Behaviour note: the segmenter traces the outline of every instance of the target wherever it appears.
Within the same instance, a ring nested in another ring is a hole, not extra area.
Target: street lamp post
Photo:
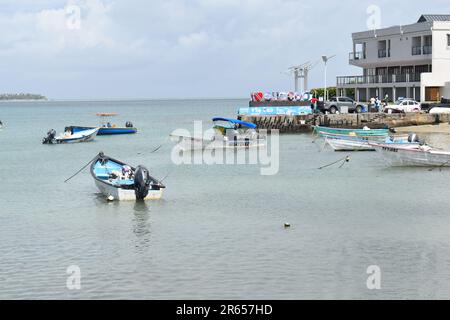
[[[327,83],[327,62],[334,57],[336,56],[334,55],[330,56],[322,55],[322,59],[324,63],[324,102],[328,101]]]

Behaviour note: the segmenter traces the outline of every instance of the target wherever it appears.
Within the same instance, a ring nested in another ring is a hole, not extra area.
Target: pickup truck
[[[324,113],[328,111],[329,113],[334,114],[339,111],[340,113],[341,111],[341,107],[346,107],[348,108],[348,112],[352,112],[361,113],[365,108],[367,111],[367,106],[358,102],[357,102],[350,98],[346,97],[333,97],[328,101],[324,103],[322,112],[324,112]]]

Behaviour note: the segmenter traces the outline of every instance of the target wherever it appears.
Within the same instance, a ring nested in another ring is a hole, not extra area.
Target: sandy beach
[[[438,125],[427,125],[415,126],[401,127],[395,128],[397,132],[402,133],[406,132],[425,133],[439,133],[450,134],[450,125],[447,123],[442,123]]]

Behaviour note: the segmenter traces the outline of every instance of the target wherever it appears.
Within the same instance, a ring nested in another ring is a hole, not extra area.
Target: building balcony
[[[420,78],[421,74],[419,73],[413,73],[409,74],[402,74],[386,75],[364,76],[343,76],[337,77],[337,87],[348,86],[366,85],[377,84],[385,84],[408,83],[415,83],[420,82]]]
[[[414,56],[423,54],[422,53],[422,47],[420,46],[416,46],[412,47],[412,55]]]
[[[423,54],[425,55],[432,54],[432,46],[423,46]]]
[[[366,59],[366,55],[365,52],[350,52],[349,55],[349,61],[355,61],[362,60]]]
[[[390,49],[379,49],[378,52],[378,58],[385,58],[390,57]]]

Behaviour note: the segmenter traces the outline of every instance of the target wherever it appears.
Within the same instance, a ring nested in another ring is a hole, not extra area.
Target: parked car
[[[397,100],[395,104],[393,105],[388,105],[384,108],[384,112],[387,113],[396,113],[403,112],[401,113],[412,112],[419,112],[421,111],[421,107],[420,103],[412,99],[400,99],[402,100]]]
[[[328,111],[329,113],[334,114],[339,111],[340,113],[342,107],[346,107],[348,108],[348,112],[352,112],[361,113],[365,108],[367,111],[367,106],[361,103],[357,102],[350,98],[346,97],[333,97],[328,101],[324,103],[323,110],[321,111],[325,112]]]
[[[447,109],[450,108],[450,99],[446,99],[442,98],[440,102],[441,103],[422,103],[421,105],[422,111],[424,111],[430,113],[444,113],[447,111],[443,109]],[[430,111],[434,109],[434,111],[432,112]]]

